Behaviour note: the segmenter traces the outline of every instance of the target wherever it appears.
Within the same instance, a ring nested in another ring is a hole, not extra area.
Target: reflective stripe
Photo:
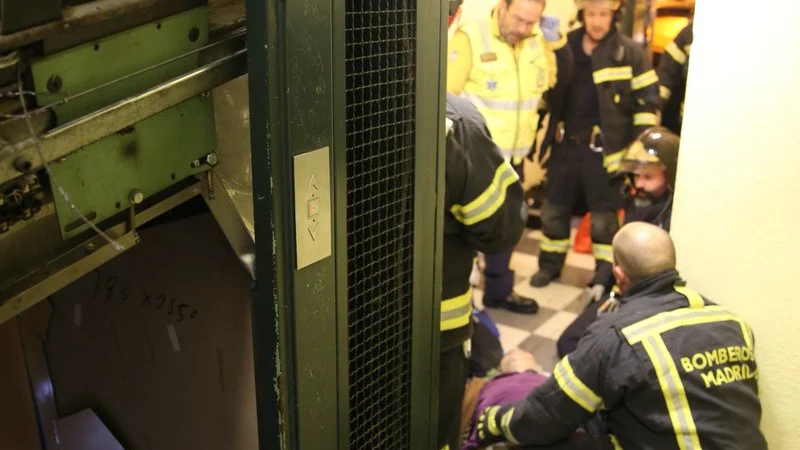
[[[492,53],[491,38],[489,29],[487,21],[481,21],[479,26],[482,44],[484,49],[484,53]]]
[[[659,88],[660,95],[662,99],[667,100],[671,97],[671,91],[667,86],[661,85]]]
[[[696,427],[683,384],[673,358],[667,348],[662,336],[665,332],[681,327],[727,321],[739,322],[747,348],[752,350],[753,342],[752,333],[743,320],[733,315],[720,306],[705,306],[702,297],[696,292],[684,286],[675,286],[676,291],[687,297],[690,307],[661,313],[627,327],[621,331],[631,345],[641,342],[653,365],[662,391],[678,445],[681,450],[697,450],[701,449]]]
[[[657,378],[661,387],[680,450],[701,450],[696,426],[692,416],[685,390],[672,357],[669,352],[661,336],[655,335],[650,335],[643,341],[643,345],[654,366]]]
[[[528,40],[530,48],[535,50],[538,49],[539,45],[536,39],[529,38],[531,39],[525,38]],[[533,37],[533,35],[532,35],[528,37]]]
[[[557,383],[561,390],[576,403],[590,413],[594,413],[602,404],[601,398],[588,388],[574,373],[567,356],[559,362],[554,370],[554,375]]]
[[[452,130],[454,123],[450,118],[446,118],[445,123],[446,136],[447,135],[449,135]]]
[[[612,246],[607,244],[593,244],[592,248],[595,259],[605,261],[614,264]]]
[[[684,46],[683,50],[687,57],[687,59],[690,55],[691,44],[687,44],[689,45]]]
[[[665,51],[677,62],[682,65],[686,64],[687,60],[687,55],[676,45],[674,41],[668,44],[665,48]]]
[[[515,438],[511,432],[510,427],[511,422],[515,409],[516,408],[512,407],[502,416],[501,423],[501,427],[503,434],[507,441],[511,442],[512,444],[519,445],[519,441]]]
[[[611,173],[618,171],[623,157],[625,152],[626,151],[622,150],[615,153],[608,155],[604,155],[603,164],[607,171]]]
[[[513,112],[525,110],[536,110],[540,99],[539,97],[520,101],[516,100],[504,100],[492,98],[486,98],[467,92],[462,92],[461,97],[466,99],[473,103],[476,107],[496,110]]]
[[[753,342],[752,333],[742,319],[732,315],[722,307],[714,306],[704,306],[704,300],[697,292],[682,286],[675,286],[676,291],[687,297],[690,307],[664,312],[624,328],[622,332],[631,345],[641,342],[653,364],[665,401],[680,450],[697,450],[701,449],[696,427],[683,384],[672,356],[669,352],[661,334],[679,327],[727,321],[733,321],[740,324],[744,340],[748,348],[752,350]]]
[[[608,436],[614,449],[615,450],[623,450],[616,436],[612,434]]]
[[[470,288],[466,293],[454,298],[443,300],[441,306],[440,331],[446,331],[456,329],[467,325],[470,321],[473,307],[472,302],[472,289]]]
[[[520,179],[517,173],[506,161],[498,167],[493,178],[492,182],[480,195],[465,206],[458,205],[454,205],[450,208],[452,213],[458,221],[466,225],[472,225],[482,221],[492,216],[502,205],[505,200],[507,188]]]
[[[628,80],[632,79],[632,66],[622,66],[620,67],[610,67],[593,72],[593,79],[595,84],[599,84],[610,81]]]
[[[488,429],[489,433],[494,436],[500,436],[501,432],[497,425],[496,420],[496,415],[500,408],[499,406],[494,406],[489,411],[488,421],[487,419]]]
[[[675,290],[685,296],[686,296],[689,302],[689,307],[695,309],[704,307],[705,303],[703,299],[700,294],[695,291],[684,286],[675,286]]]
[[[634,77],[631,82],[631,86],[633,90],[639,90],[658,82],[658,77],[655,71],[651,69],[638,76]]]
[[[716,306],[707,306],[699,309],[682,308],[657,314],[649,318],[624,328],[622,331],[629,343],[632,345],[642,341],[646,337],[652,335],[659,335],[670,330],[684,326],[704,324],[727,321],[733,321],[738,323],[742,323],[742,319],[738,318],[722,307]],[[752,346],[752,342],[748,336],[744,336],[748,346]]]
[[[657,122],[657,117],[655,113],[643,112],[645,113],[638,113],[634,114],[634,125],[637,126],[644,125],[648,125],[655,126]]]
[[[543,235],[540,245],[540,251],[555,253],[568,253],[570,246],[570,239],[552,240]]]

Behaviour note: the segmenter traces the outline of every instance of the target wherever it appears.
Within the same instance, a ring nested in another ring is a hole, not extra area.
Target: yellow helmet
[[[611,10],[618,11],[621,7],[621,0],[602,0]],[[599,0],[576,0],[576,7],[577,11],[582,11],[587,5],[591,1],[601,1]]]

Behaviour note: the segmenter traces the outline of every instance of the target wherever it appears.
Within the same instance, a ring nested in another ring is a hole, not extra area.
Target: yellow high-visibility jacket
[[[460,25],[450,44],[448,75],[448,90],[472,102],[485,118],[493,139],[501,150],[506,160],[510,160],[516,165],[530,152],[534,142],[539,122],[539,104],[543,94],[556,83],[556,66],[554,48],[565,45],[566,39],[555,43],[547,42],[538,26],[533,27],[532,34],[512,47],[502,39],[496,17],[493,11],[488,17],[478,20],[468,21]]]

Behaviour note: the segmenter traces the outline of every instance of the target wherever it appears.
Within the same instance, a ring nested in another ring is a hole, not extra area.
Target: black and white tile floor
[[[558,361],[556,346],[557,339],[566,328],[587,305],[586,286],[593,276],[595,264],[592,254],[569,252],[560,278],[543,288],[536,288],[529,285],[530,278],[538,269],[539,243],[543,234],[538,230],[528,230],[516,248],[511,260],[511,267],[515,272],[515,290],[519,295],[536,299],[540,306],[539,312],[534,315],[517,314],[503,309],[488,309],[489,314],[498,325],[502,345],[506,352],[514,348],[518,348],[532,353],[544,371],[551,372]],[[474,302],[477,308],[483,308],[481,283],[475,290]],[[573,241],[575,232],[573,227]]]

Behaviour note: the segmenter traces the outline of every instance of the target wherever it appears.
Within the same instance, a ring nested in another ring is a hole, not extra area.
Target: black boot
[[[516,313],[525,314],[536,314],[539,309],[539,305],[534,299],[522,297],[513,292],[503,299],[494,299],[484,298],[484,306],[488,308],[504,308]]]
[[[558,278],[558,274],[554,274],[548,271],[540,269],[535,275],[531,278],[530,285],[534,287],[544,287],[554,280]]]

